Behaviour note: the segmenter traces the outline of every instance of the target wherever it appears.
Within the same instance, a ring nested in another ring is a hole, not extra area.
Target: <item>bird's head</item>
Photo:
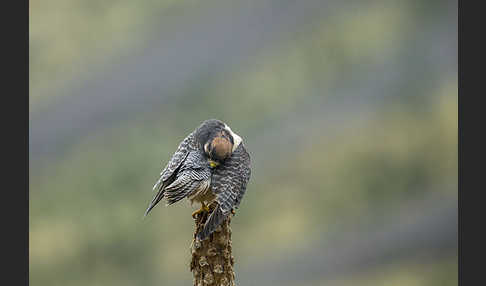
[[[222,121],[215,119],[210,119],[203,122],[196,131],[196,139],[201,150],[205,153],[209,160],[210,165],[214,168],[221,163],[227,158],[231,156],[232,152],[238,147],[242,140],[240,136],[236,134]]]

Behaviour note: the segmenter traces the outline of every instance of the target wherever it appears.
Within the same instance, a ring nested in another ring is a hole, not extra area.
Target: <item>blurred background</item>
[[[252,175],[245,197],[232,223],[237,285],[457,285],[457,190],[458,186],[457,63],[457,1],[389,1],[260,0],[238,1],[149,0],[145,1],[45,0],[30,2],[30,129],[29,265],[31,285],[192,285],[189,248],[193,231],[192,209],[187,201],[169,207],[159,206],[144,220],[143,214],[153,196],[152,185],[182,139],[204,120],[218,117],[243,137],[252,159]]]

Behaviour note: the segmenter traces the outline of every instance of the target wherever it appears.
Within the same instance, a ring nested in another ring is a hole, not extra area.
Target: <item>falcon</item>
[[[210,212],[209,205],[216,203],[215,207],[209,216],[202,230],[197,235],[200,240],[204,240],[239,206],[246,189],[251,174],[250,163],[250,157],[246,150],[241,137],[232,131],[228,125],[218,119],[210,119],[205,121],[182,141],[166,166],[160,174],[160,177],[152,189],[157,191],[146,211],[145,216],[164,198],[168,206],[186,198],[192,203],[197,202],[201,204],[201,208],[192,213],[193,218],[203,212]]]

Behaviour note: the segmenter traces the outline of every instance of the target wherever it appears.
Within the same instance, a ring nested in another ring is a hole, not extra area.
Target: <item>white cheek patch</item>
[[[232,150],[232,152],[237,148],[242,141],[242,138],[240,136],[233,132],[229,126],[225,124],[225,129],[229,131],[232,136],[234,140],[234,144]]]
[[[209,142],[207,142],[204,146],[204,151],[209,154],[209,148],[208,150],[209,144]]]

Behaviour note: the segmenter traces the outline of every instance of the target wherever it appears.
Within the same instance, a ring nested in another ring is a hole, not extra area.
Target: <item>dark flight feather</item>
[[[246,187],[251,175],[250,163],[250,157],[242,142],[234,151],[231,156],[221,165],[218,168],[214,169],[211,181],[211,188],[216,197],[216,201],[218,205],[210,215],[203,229],[198,235],[199,239],[203,240],[219,226],[229,214],[233,208],[238,208],[242,198],[246,190]]]
[[[192,132],[180,143],[177,149],[166,166],[160,174],[160,178],[156,183],[153,188],[153,190],[158,189],[156,195],[155,195],[145,213],[145,216],[150,212],[152,208],[156,206],[164,196],[165,188],[173,182],[176,178],[175,174],[178,169],[185,160],[191,151],[197,150],[197,145],[195,141],[194,132]]]

